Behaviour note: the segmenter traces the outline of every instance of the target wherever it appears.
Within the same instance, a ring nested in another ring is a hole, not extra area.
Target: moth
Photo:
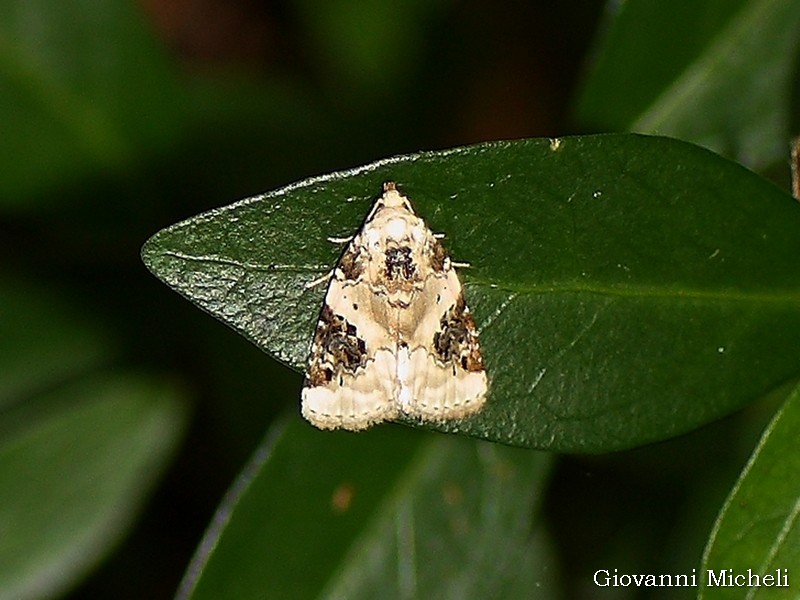
[[[458,419],[477,413],[485,403],[488,381],[475,323],[465,300],[463,290],[454,265],[437,237],[414,211],[411,204],[393,182],[387,182],[359,230],[349,241],[332,273],[311,347],[302,395],[301,412],[317,428],[359,430],[403,416],[434,421]]]

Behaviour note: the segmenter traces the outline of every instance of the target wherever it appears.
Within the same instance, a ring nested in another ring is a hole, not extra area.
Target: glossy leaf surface
[[[301,369],[324,295],[324,286],[305,287],[333,267],[340,249],[325,241],[328,236],[346,236],[356,231],[385,180],[397,181],[433,230],[447,233],[445,243],[454,259],[472,264],[460,272],[481,336],[490,382],[489,400],[480,414],[462,422],[428,426],[521,446],[585,452],[609,451],[674,436],[729,413],[796,374],[800,338],[800,206],[776,187],[741,167],[697,147],[669,139],[627,134],[494,143],[386,160],[358,169],[309,180],[200,215],[158,233],[143,248],[144,261],[163,281],[285,363]]]

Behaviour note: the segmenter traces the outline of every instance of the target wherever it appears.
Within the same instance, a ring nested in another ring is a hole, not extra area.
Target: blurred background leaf
[[[574,3],[465,2],[377,2],[367,11],[349,2],[317,3],[301,0],[255,3],[248,0],[76,0],[0,1],[0,267],[4,275],[0,287],[0,432],[37,432],[47,416],[92,405],[92,382],[127,374],[155,383],[139,388],[158,407],[160,382],[191,404],[187,434],[170,468],[167,450],[153,472],[162,482],[127,491],[104,543],[88,545],[79,568],[64,573],[63,586],[85,577],[69,598],[170,598],[221,498],[278,414],[297,403],[300,377],[177,296],[145,272],[137,255],[143,241],[161,228],[201,211],[312,176],[369,163],[381,157],[496,139],[565,135],[581,74],[601,52],[590,47],[599,29],[613,30],[616,11],[600,26],[603,0]],[[539,518],[553,534],[551,556],[568,575],[555,584],[554,594],[572,598],[598,598],[590,573],[599,567],[684,570],[697,566],[707,533],[740,468],[779,399],[768,399],[725,421],[655,447],[598,457],[560,457],[555,463]],[[730,9],[747,16],[747,6],[762,6],[747,52],[772,45],[786,60],[732,70],[724,88],[778,94],[741,107],[764,106],[759,120],[773,129],[747,133],[757,157],[789,140],[770,138],[786,104],[797,107],[797,70],[789,76],[793,91],[773,84],[796,54],[788,47],[797,29],[783,0],[771,4],[738,2]],[[671,8],[686,20],[661,22],[672,43],[661,45],[650,67],[697,64],[730,21],[723,2],[706,0]],[[647,73],[630,76],[627,56],[606,74],[613,81],[629,81],[620,96],[638,97]],[[738,131],[735,96],[726,110],[732,122],[708,117],[726,132]],[[685,71],[678,67],[659,81],[663,89],[672,89]],[[750,150],[732,142],[722,150],[750,162]],[[88,472],[96,472],[95,457],[73,453]],[[122,427],[126,439],[140,439],[134,418]],[[99,426],[111,417],[100,410],[84,413]],[[40,457],[52,452],[49,434],[37,444]],[[103,429],[84,428],[81,438],[96,439]],[[77,514],[94,505],[86,494]],[[335,250],[327,248],[319,261],[331,260]],[[444,231],[458,231],[452,222],[442,221]],[[629,128],[594,122],[601,129]],[[629,588],[614,597],[633,597]],[[631,0],[618,6],[635,11]]]
[[[445,10],[452,5],[451,0],[411,0],[404,2],[375,2],[368,11],[359,0],[298,0],[294,5],[298,21],[308,37],[308,45],[318,65],[319,73],[337,105],[348,112],[368,108],[378,99],[390,97],[412,76],[419,62],[423,60],[432,41],[430,35],[437,21],[445,17]]]
[[[51,290],[6,277],[0,280],[0,340],[0,363],[3,375],[0,385],[0,414],[8,413],[10,409],[35,395],[96,368],[109,364],[118,350],[114,348],[111,335],[85,311],[69,306],[68,301],[55,298]]]
[[[478,597],[529,598],[532,584],[538,585],[542,594],[550,594],[557,575],[538,515],[550,456],[481,442],[413,432],[390,426],[360,434],[319,432],[294,419],[272,434],[225,501],[197,554],[178,598],[280,598]]]
[[[655,0],[632,0],[621,3],[612,3],[602,40],[595,52],[594,63],[580,96],[577,113],[581,122],[597,128],[667,135],[698,143],[753,168],[762,169],[785,161],[792,126],[797,126],[797,120],[791,117],[792,102],[790,92],[797,77],[797,50],[800,39],[800,4],[792,0],[710,0],[688,3],[666,3]]]
[[[24,414],[4,415],[0,443],[0,597],[17,600],[53,596],[75,581],[98,562],[129,528],[142,503],[173,452],[181,436],[184,407],[176,391],[164,382],[133,374],[119,374],[89,379],[61,387],[27,403]]]
[[[800,508],[800,484],[797,475],[800,470],[800,456],[798,452],[797,433],[800,428],[800,388],[795,388],[766,429],[758,445],[725,503],[717,520],[703,559],[702,571],[713,570],[717,577],[730,571],[736,576],[749,570],[759,575],[772,575],[773,585],[790,583],[789,587],[755,589],[748,595],[753,598],[791,597],[795,595],[791,588],[795,583],[788,578],[792,565],[800,564],[800,526],[797,521]],[[698,597],[711,599],[732,597],[730,587],[703,585]]]
[[[44,202],[56,204],[63,199],[63,186],[80,185],[83,178],[101,172],[120,176],[148,157],[166,150],[175,138],[180,124],[179,89],[163,54],[152,41],[141,17],[130,3],[81,0],[65,4],[46,0],[19,2],[4,0],[0,6],[0,114],[6,115],[0,147],[0,164],[4,165],[0,185],[0,206],[22,210]]]

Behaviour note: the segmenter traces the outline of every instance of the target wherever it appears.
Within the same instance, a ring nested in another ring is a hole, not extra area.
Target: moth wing
[[[484,404],[488,387],[488,380],[483,365],[475,324],[464,299],[462,287],[455,270],[451,269],[429,277],[419,300],[428,305],[419,307],[420,320],[414,334],[415,342],[408,357],[408,369],[401,378],[410,391],[407,395],[408,400],[402,404],[401,409],[405,414],[431,420],[445,420],[463,418],[480,410]]]
[[[362,430],[382,421],[398,417],[398,408],[394,401],[396,380],[397,360],[391,339],[385,329],[363,314],[369,305],[371,292],[367,286],[349,280],[338,271],[330,283],[315,334],[301,401],[301,414],[313,424],[322,429]]]
[[[410,354],[411,369],[418,374],[411,381],[411,402],[402,410],[406,414],[428,420],[438,421],[464,418],[475,413],[481,409],[485,402],[488,383],[485,371],[467,371],[453,365],[443,366],[422,348],[417,348]]]
[[[395,379],[396,359],[391,351],[384,349],[377,352],[374,357],[355,375],[345,379],[335,375],[331,381],[323,385],[306,386],[303,390],[301,411],[304,417],[317,427],[323,429],[335,429],[339,428],[355,431],[365,429],[380,422],[396,418],[399,414],[396,404],[391,400],[393,396],[392,383]]]

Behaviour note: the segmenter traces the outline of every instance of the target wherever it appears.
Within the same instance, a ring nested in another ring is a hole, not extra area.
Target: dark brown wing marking
[[[474,320],[466,305],[462,294],[458,299],[457,303],[444,313],[440,322],[440,330],[434,334],[433,347],[438,358],[445,364],[457,364],[466,371],[480,371],[484,368]]]
[[[338,372],[344,371],[354,373],[366,364],[366,343],[358,334],[357,328],[341,316],[334,313],[326,303],[322,310],[309,361],[308,375],[306,385],[316,386],[325,384],[330,382]]]

